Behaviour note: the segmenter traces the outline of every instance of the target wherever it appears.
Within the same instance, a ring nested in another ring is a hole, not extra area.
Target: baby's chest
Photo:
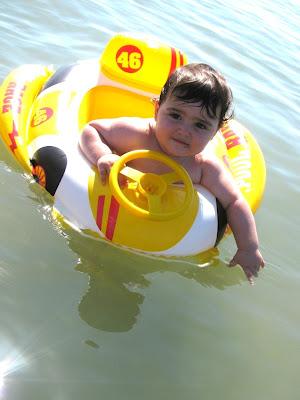
[[[162,163],[157,161],[146,159],[138,159],[131,162],[128,165],[145,173],[147,172],[162,175],[160,174],[168,173],[172,171],[169,167]],[[201,180],[201,166],[194,164],[189,165],[182,165],[183,168],[185,168],[191,178],[192,182],[195,184],[199,184]]]
[[[136,169],[137,169],[142,172],[146,173],[162,174],[167,173],[171,171],[169,167],[168,167],[164,164],[158,161],[153,160],[145,158],[141,159],[136,159],[127,164]]]

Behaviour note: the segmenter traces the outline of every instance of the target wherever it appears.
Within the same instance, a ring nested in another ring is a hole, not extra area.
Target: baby
[[[129,151],[139,149],[148,149],[164,153],[179,163],[186,169],[194,183],[203,185],[219,200],[226,211],[228,222],[234,235],[238,250],[229,265],[233,266],[239,264],[243,269],[251,285],[260,268],[264,266],[264,261],[258,247],[258,240],[254,218],[250,209],[227,169],[217,159],[202,152],[225,121],[232,117],[232,93],[223,76],[211,67],[205,64],[192,63],[184,66],[176,70],[168,79],[161,92],[159,99],[155,101],[155,113],[154,118],[136,118],[130,117],[94,120],[85,126],[80,139],[80,147],[89,161],[98,167],[102,182],[105,183],[112,166],[119,156]],[[149,159],[140,159],[133,161],[134,167],[144,172],[151,172],[159,174],[167,172],[161,164]]]

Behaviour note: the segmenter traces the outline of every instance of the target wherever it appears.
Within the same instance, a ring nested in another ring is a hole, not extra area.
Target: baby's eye
[[[172,112],[171,114],[170,112],[170,117],[176,120],[180,119],[180,114],[178,113]]]
[[[195,124],[197,128],[202,129],[206,129],[206,125],[201,122],[199,122]]]

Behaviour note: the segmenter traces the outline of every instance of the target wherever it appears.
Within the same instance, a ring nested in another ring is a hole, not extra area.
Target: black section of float
[[[67,164],[67,157],[65,153],[60,149],[56,147],[52,146],[46,146],[36,151],[30,161],[33,168],[33,176],[36,181],[41,184],[53,197],[61,180],[64,174]],[[44,172],[45,176],[45,180],[43,183],[40,178],[34,171],[40,169],[37,167],[41,167]]]
[[[222,205],[221,204],[217,198],[216,200],[217,207],[218,223],[218,228],[216,241],[214,246],[216,247],[224,235],[227,225],[227,217],[226,212]]]
[[[74,68],[74,67],[78,65],[78,63],[76,63],[69,65],[60,67],[51,77],[45,84],[42,90],[44,90],[54,85],[65,81],[69,74]]]

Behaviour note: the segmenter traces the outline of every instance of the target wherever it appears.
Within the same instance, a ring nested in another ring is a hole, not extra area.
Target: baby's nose
[[[191,127],[189,123],[183,122],[181,125],[181,134],[185,136],[190,136],[191,132]]]

